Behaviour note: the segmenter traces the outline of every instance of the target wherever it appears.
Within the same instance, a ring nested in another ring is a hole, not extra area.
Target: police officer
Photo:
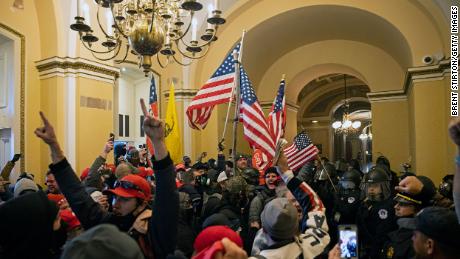
[[[319,166],[315,172],[313,183],[310,185],[313,189],[318,195],[323,203],[326,209],[326,217],[327,223],[329,227],[329,235],[331,238],[331,245],[335,243],[337,238],[337,226],[334,221],[335,193],[335,186],[337,183],[337,173],[334,164],[328,162],[317,166]]]
[[[423,184],[424,192],[415,195],[413,194],[402,192],[397,193],[394,199],[396,201],[396,205],[394,207],[397,219],[398,229],[389,233],[387,236],[387,240],[382,251],[381,257],[391,259],[397,258],[400,259],[414,257],[415,253],[412,244],[412,237],[413,231],[409,225],[409,223],[421,209],[430,205],[436,191],[434,184],[429,178],[422,176],[417,177]]]
[[[399,181],[399,180],[396,173],[393,171],[391,169],[390,163],[388,159],[384,156],[379,156],[376,160],[376,166],[382,167],[385,170],[389,177],[390,183],[391,186],[394,187],[398,185]]]
[[[434,207],[435,206],[437,206],[447,208],[453,210],[455,209],[453,199],[453,185],[454,175],[450,174],[449,174],[445,176],[444,176],[439,186],[438,192],[435,197]]]
[[[389,177],[386,171],[381,167],[375,166],[364,177],[362,186],[362,190],[365,197],[358,210],[357,217],[357,221],[359,232],[361,248],[361,258],[379,258],[380,251],[384,245],[385,238],[388,233],[397,229],[394,207],[395,203],[393,200]]]
[[[337,224],[354,224],[356,219],[356,214],[360,204],[361,189],[359,188],[361,180],[361,175],[359,171],[355,169],[352,169],[345,172],[340,179],[337,188],[338,192],[336,193],[335,210],[334,219]]]

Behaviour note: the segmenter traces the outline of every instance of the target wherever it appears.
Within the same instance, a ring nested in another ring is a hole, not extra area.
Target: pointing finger
[[[147,118],[149,115],[149,114],[146,107],[145,102],[143,98],[141,98],[140,101],[141,108],[145,117]]]
[[[48,126],[49,124],[49,122],[42,111],[39,112],[39,113],[42,120],[45,126]]]

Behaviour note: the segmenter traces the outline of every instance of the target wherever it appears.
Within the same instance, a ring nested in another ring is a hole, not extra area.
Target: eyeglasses
[[[133,189],[138,191],[143,192],[139,187],[131,182],[123,181],[116,181],[114,184],[114,188],[120,187],[126,189]]]

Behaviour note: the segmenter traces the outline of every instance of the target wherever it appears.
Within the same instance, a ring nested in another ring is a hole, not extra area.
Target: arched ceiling
[[[336,108],[338,111],[337,106],[345,99],[344,74],[328,74],[315,79],[309,82],[299,94],[297,102],[299,105],[298,119],[318,117],[328,117]],[[353,110],[359,109],[370,108],[370,105],[367,100],[367,94],[370,90],[366,84],[357,78],[347,75],[346,83],[347,81],[347,100],[353,99],[355,104],[368,103],[365,105],[353,106]]]
[[[331,5],[320,5],[298,8],[275,16],[259,24],[248,32],[245,38],[245,51],[243,57],[243,61],[254,84],[257,85],[266,70],[282,56],[296,48],[316,42],[335,39],[362,42],[382,49],[393,58],[404,68],[411,66],[412,60],[411,52],[407,41],[398,29],[387,21],[376,15],[360,9],[345,6]]]

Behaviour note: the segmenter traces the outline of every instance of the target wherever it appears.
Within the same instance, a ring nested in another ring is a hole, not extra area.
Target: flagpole
[[[235,89],[236,81],[233,87],[232,87],[230,100],[228,104],[227,110],[226,117],[224,125],[224,127],[221,139],[220,138],[219,144],[223,143],[225,139],[226,130],[228,122],[230,110],[233,97],[233,94]],[[236,69],[235,72],[236,74]]]
[[[335,192],[337,192],[337,191],[331,178],[330,177],[328,170],[326,169],[323,163],[323,162],[318,154],[317,153],[317,158],[319,161],[321,165],[323,170],[325,170],[328,178]]]
[[[239,118],[241,97],[240,99],[241,92],[240,94],[240,67],[243,49],[243,45],[245,33],[246,32],[244,29],[243,31],[240,43],[241,43],[239,53],[235,52],[233,52],[233,56],[235,67],[235,82],[234,86],[235,90],[235,109],[233,125],[233,138],[232,153],[233,167],[234,175],[236,176],[237,175],[236,156],[237,134],[237,129]]]

